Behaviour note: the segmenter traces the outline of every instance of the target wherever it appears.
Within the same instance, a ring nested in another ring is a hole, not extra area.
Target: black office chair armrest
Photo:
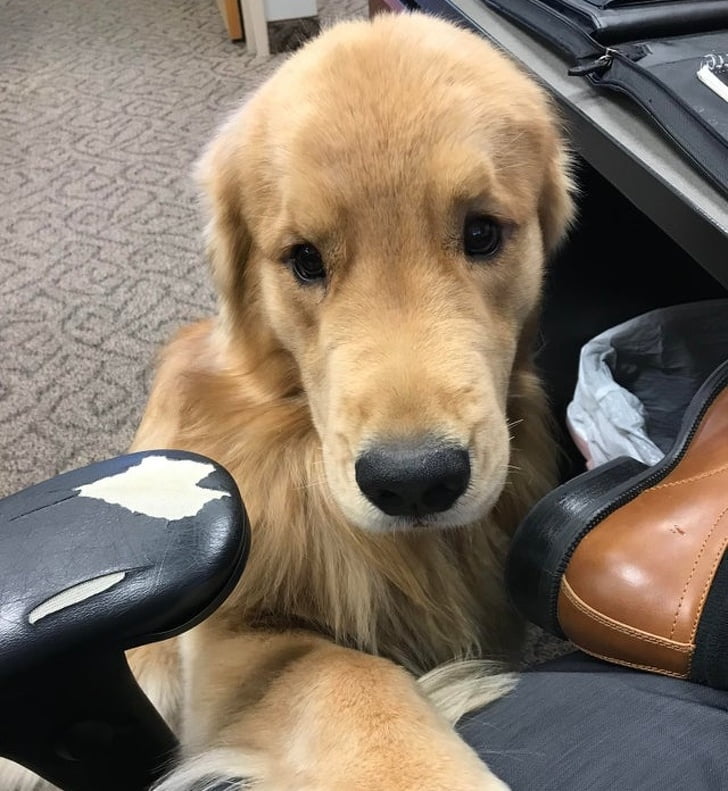
[[[154,451],[127,455],[58,476],[0,501],[0,726],[0,754],[22,763],[68,791],[142,791],[158,776],[177,745],[173,735],[138,688],[125,662],[125,649],[174,636],[202,621],[225,599],[240,576],[247,557],[250,536],[247,518],[235,482],[225,470],[204,457],[179,451]]]

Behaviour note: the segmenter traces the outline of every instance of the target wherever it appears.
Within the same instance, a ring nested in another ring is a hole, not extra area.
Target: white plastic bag
[[[567,410],[567,424],[590,469],[620,456],[629,456],[649,465],[657,463],[669,448],[677,435],[682,415],[693,396],[707,376],[728,357],[728,300],[711,300],[655,310],[630,320],[599,335],[585,345],[581,351],[577,387]]]

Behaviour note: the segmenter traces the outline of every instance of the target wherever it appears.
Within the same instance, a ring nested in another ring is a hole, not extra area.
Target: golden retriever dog
[[[505,788],[451,727],[461,714],[502,694],[511,676],[488,677],[490,659],[505,667],[519,647],[523,628],[503,592],[502,565],[510,535],[528,508],[554,484],[555,464],[545,402],[532,362],[545,260],[562,237],[573,213],[566,159],[555,116],[540,88],[481,38],[436,18],[407,13],[336,25],[291,57],[220,130],[199,162],[198,174],[209,212],[206,240],[219,302],[218,315],[182,330],[166,348],[133,449],[178,448],[205,454],[226,466],[239,484],[254,529],[249,563],[234,593],[206,622],[176,640],[137,649],[129,657],[139,681],[182,740],[182,761],[160,788],[179,791],[211,777],[242,778],[259,791],[487,791]]]

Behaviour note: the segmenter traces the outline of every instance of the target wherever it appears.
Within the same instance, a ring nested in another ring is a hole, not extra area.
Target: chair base
[[[86,656],[80,663],[77,657],[56,664],[53,670],[13,680],[12,689],[0,689],[5,714],[0,721],[0,754],[26,767],[65,791],[145,791],[166,772],[178,746],[174,735],[136,683],[123,654]]]

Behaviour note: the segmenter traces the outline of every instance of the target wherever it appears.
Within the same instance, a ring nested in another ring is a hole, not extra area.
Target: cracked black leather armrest
[[[139,790],[163,769],[158,751],[168,754],[176,742],[135,685],[124,659],[125,649],[174,636],[202,621],[227,597],[242,573],[249,547],[249,525],[238,490],[229,473],[209,459],[180,451],[150,451],[126,455],[67,473],[0,500],[0,706],[14,715],[0,717],[0,753],[26,764],[66,790],[74,791],[101,787],[96,772],[104,768],[104,789]],[[131,771],[133,763],[148,765]]]

